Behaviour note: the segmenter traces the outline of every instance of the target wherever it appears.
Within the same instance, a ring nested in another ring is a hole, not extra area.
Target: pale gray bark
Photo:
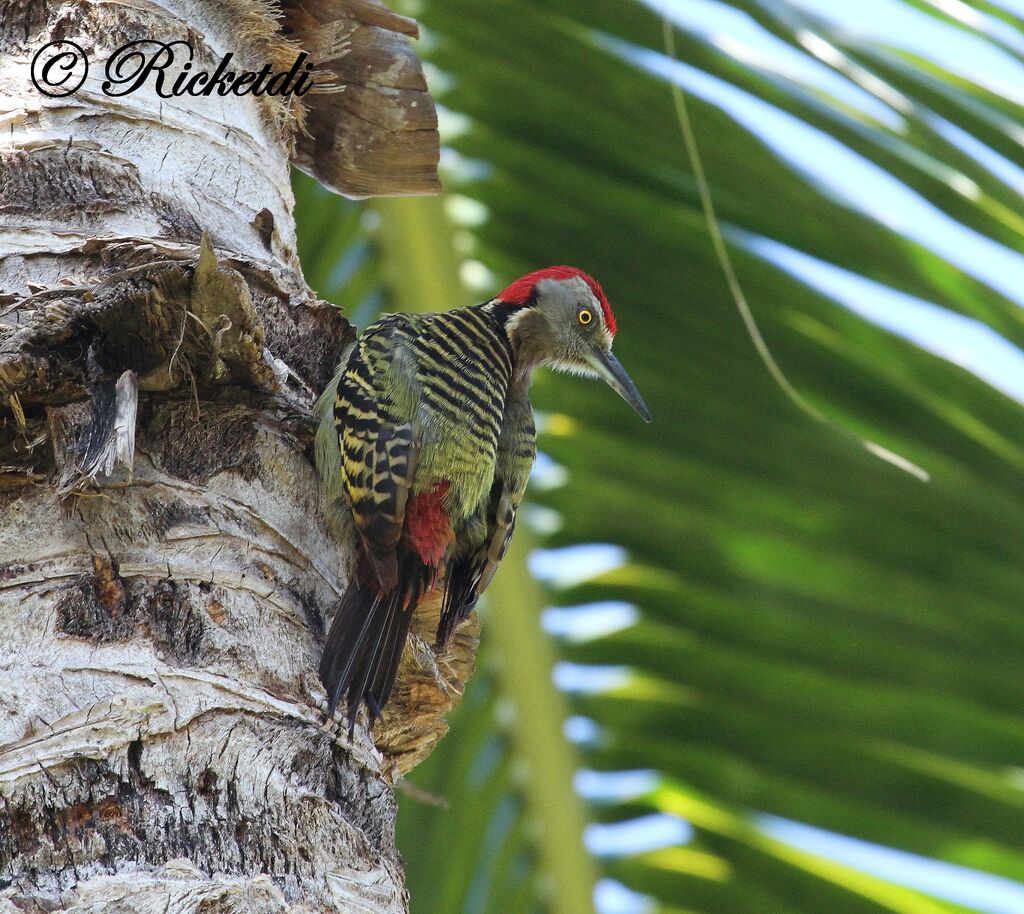
[[[407,905],[394,838],[393,777],[420,759],[445,730],[440,715],[457,699],[472,662],[472,626],[439,658],[428,648],[430,619],[423,620],[377,745],[358,727],[354,743],[324,728],[315,669],[323,627],[345,584],[346,555],[320,524],[306,413],[352,331],[337,310],[310,294],[297,264],[288,165],[290,156],[332,185],[354,193],[421,192],[436,187],[433,110],[403,32],[411,26],[370,0],[286,4],[278,21],[261,2],[184,0],[0,2],[0,910],[269,912],[288,911],[402,912]],[[112,100],[99,92],[103,58],[128,39],[189,36],[207,66],[231,49],[252,70],[314,46],[337,75],[346,73],[342,47],[362,53],[360,103],[371,108],[376,91],[393,124],[356,143],[359,126],[329,116],[343,110],[328,93],[306,109],[251,98],[162,100],[150,91]],[[72,37],[90,52],[93,69],[85,88],[69,99],[47,99],[33,90],[26,71],[33,52],[53,37]],[[295,124],[304,118],[312,131],[296,143]],[[366,152],[377,147],[390,171]]]

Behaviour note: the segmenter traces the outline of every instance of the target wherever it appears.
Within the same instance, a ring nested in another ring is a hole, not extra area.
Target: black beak
[[[652,418],[648,409],[635,385],[617,358],[609,349],[595,348],[592,353],[591,364],[600,377],[628,403],[645,422],[651,422]]]

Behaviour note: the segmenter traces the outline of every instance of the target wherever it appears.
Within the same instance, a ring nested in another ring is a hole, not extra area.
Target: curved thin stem
[[[930,480],[928,472],[906,458],[868,439],[863,438],[825,415],[805,398],[792,384],[775,359],[762,334],[738,279],[717,215],[682,88],[676,80],[669,80],[677,117],[698,190],[704,215],[714,249],[732,296],[748,333],[762,362],[776,383],[790,401],[803,413],[841,435],[854,441],[873,455],[925,482]],[[667,54],[674,62],[678,62],[673,25],[664,10],[662,16],[664,45]]]

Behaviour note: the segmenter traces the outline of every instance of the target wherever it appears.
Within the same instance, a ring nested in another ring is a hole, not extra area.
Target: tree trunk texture
[[[345,585],[347,556],[320,522],[308,410],[353,331],[335,308],[309,292],[296,259],[289,162],[352,196],[436,191],[437,137],[432,103],[408,40],[416,25],[370,0],[315,0],[277,5],[265,0],[11,0],[0,3],[0,893],[0,910],[100,912],[403,912],[407,902],[394,837],[393,780],[431,750],[472,666],[476,622],[467,625],[444,656],[431,652],[430,612],[419,621],[387,719],[373,739],[359,726],[353,741],[323,723],[323,690],[315,675],[324,627]],[[117,99],[102,92],[103,61],[128,41],[188,39],[203,70],[231,51],[238,69],[287,68],[303,48],[311,54],[326,89],[303,99],[160,98],[151,87]],[[29,82],[29,61],[42,44],[69,38],[86,50],[92,67],[82,90],[65,98],[46,98]]]

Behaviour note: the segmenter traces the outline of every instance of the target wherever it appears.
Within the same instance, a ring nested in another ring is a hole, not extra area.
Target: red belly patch
[[[446,481],[437,483],[430,489],[410,498],[406,507],[404,529],[410,545],[424,563],[434,567],[439,566],[447,546],[453,542],[454,534],[442,502],[449,489],[450,484]]]

